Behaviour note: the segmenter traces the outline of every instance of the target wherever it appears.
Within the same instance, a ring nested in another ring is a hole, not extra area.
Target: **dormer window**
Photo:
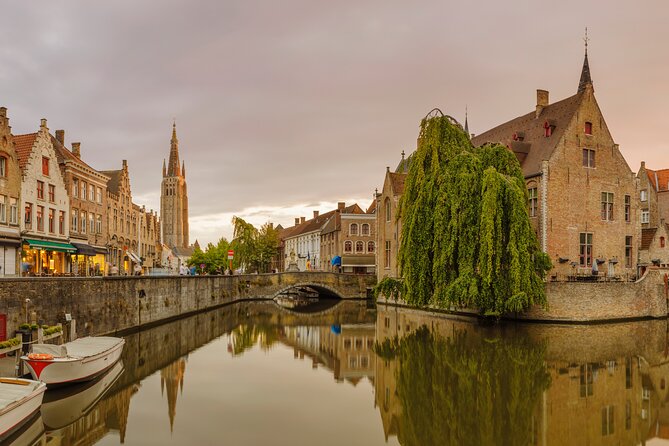
[[[590,122],[585,122],[584,129],[584,133],[587,135],[592,135],[592,123]]]
[[[512,137],[513,141],[518,141],[522,142],[524,139],[524,132],[515,132]]]
[[[544,124],[545,137],[550,137],[555,129],[555,125],[550,123],[549,121],[546,121]]]

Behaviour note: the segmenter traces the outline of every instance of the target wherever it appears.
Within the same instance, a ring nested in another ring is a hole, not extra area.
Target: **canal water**
[[[122,362],[96,382],[47,394],[41,413],[14,438],[14,444],[67,445],[438,445],[669,445],[669,349],[666,320],[593,325],[492,324],[395,307],[375,306],[363,301],[321,301],[316,304],[290,308],[270,302],[240,303],[128,335]]]

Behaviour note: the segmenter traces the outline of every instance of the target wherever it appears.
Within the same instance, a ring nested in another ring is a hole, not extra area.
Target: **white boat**
[[[40,380],[50,386],[68,384],[92,380],[114,365],[120,358],[125,340],[121,338],[109,337],[84,337],[62,345],[40,344],[33,344],[32,353],[21,358],[26,364],[34,379]]]
[[[3,439],[13,432],[21,428],[21,426],[32,418],[32,417],[40,408],[46,387],[44,383],[25,379],[13,378],[0,378],[0,439]]]

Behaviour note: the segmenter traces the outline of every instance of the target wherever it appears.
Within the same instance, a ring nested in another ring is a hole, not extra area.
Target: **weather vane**
[[[587,54],[587,51],[588,43],[590,39],[588,37],[588,30],[586,26],[585,28],[585,36],[583,40],[584,40],[585,44],[585,50]]]

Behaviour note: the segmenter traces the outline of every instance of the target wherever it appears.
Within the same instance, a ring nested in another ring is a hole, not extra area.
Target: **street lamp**
[[[28,322],[28,309],[29,303],[32,301],[28,298],[26,298],[25,301],[25,319],[26,325]]]

